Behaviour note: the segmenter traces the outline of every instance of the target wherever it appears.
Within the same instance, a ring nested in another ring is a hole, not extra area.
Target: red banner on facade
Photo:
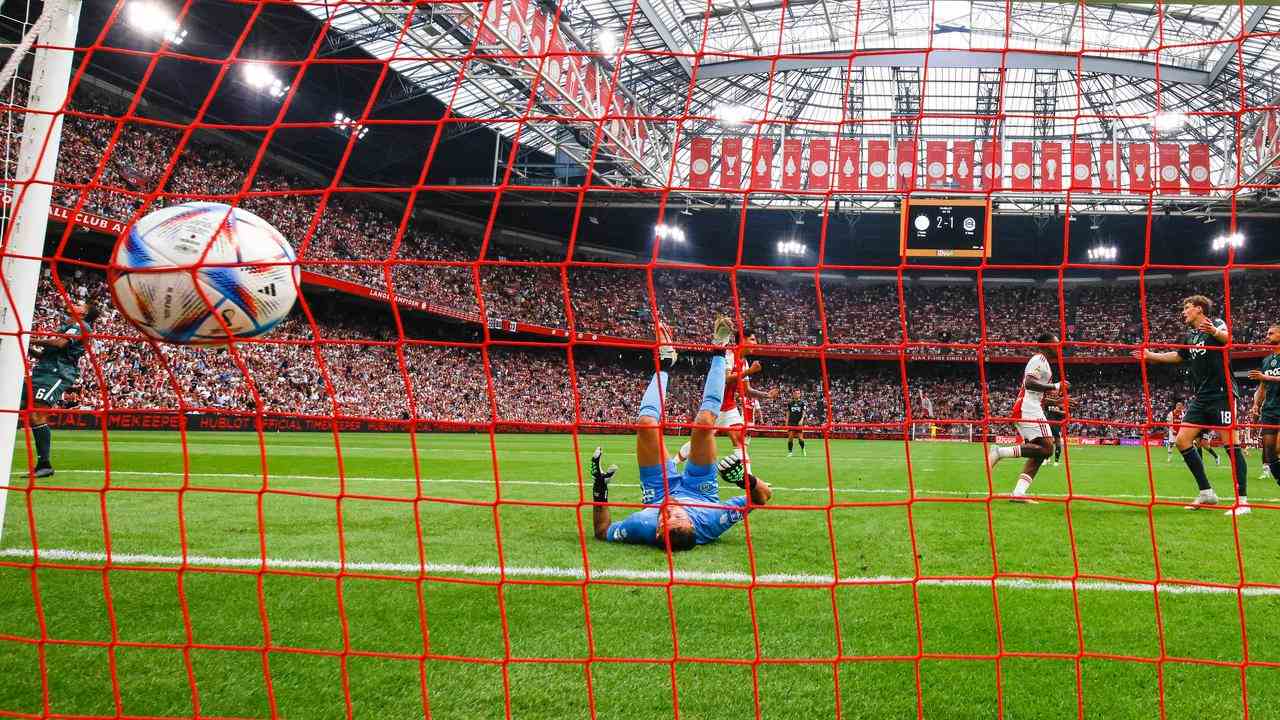
[[[1129,180],[1129,187],[1132,192],[1139,193],[1145,193],[1150,191],[1152,187],[1152,172],[1150,160],[1150,146],[1145,143],[1133,143],[1128,146],[1129,156],[1128,160]]]
[[[953,145],[953,175],[956,179],[958,188],[962,190],[972,190],[975,186],[975,179],[977,175],[974,162],[974,154],[975,146],[973,141],[956,141]]]
[[[1014,141],[1011,146],[1011,189],[1022,191],[1034,189],[1033,150],[1033,144],[1028,141]]]
[[[1210,150],[1207,144],[1193,144],[1188,147],[1188,182],[1191,193],[1197,195],[1205,195],[1209,193],[1211,187],[1210,176]]]
[[[1040,187],[1044,190],[1054,192],[1062,190],[1062,179],[1063,169],[1061,144],[1056,142],[1044,142],[1041,147],[1041,180]]]
[[[1159,166],[1159,191],[1163,194],[1181,194],[1181,147],[1174,143],[1161,143],[1157,146]]]
[[[1102,192],[1115,192],[1119,187],[1119,181],[1118,177],[1119,165],[1117,161],[1117,146],[1113,143],[1109,142],[1101,145],[1099,149],[1099,170],[1100,188]]]
[[[947,166],[947,141],[927,141],[926,146],[926,158],[925,163],[926,185],[930,188],[941,188],[946,187],[948,179]]]
[[[867,143],[867,153],[868,157],[867,168],[867,188],[871,190],[888,190],[888,180],[891,169],[889,161],[889,144],[887,140],[872,140]]]
[[[830,186],[830,179],[832,166],[830,141],[825,139],[816,139],[809,142],[809,158],[808,189],[813,190],[827,190]]]
[[[999,142],[989,140],[983,142],[981,163],[982,173],[979,188],[984,191],[1001,189],[1003,170],[1002,148]]]
[[[899,192],[906,192],[914,189],[917,163],[917,146],[915,140],[898,140],[895,159],[896,167],[897,183],[896,187]]]
[[[690,146],[690,167],[689,184],[691,188],[704,189],[709,187],[711,174],[711,164],[712,142],[711,138],[700,137],[692,139]]]
[[[742,153],[742,137],[727,137],[722,142],[721,173],[721,187],[725,189],[737,190],[741,187],[742,177],[741,157]]]
[[[1088,143],[1071,143],[1071,179],[1070,186],[1072,190],[1093,191],[1092,154],[1092,146]]]
[[[770,138],[757,138],[753,145],[750,188],[755,189],[773,189],[773,164],[775,149],[775,141]]]
[[[797,139],[788,139],[783,142],[782,155],[782,175],[781,184],[784,189],[793,190],[799,190],[802,185],[801,165],[803,148],[802,142]]]

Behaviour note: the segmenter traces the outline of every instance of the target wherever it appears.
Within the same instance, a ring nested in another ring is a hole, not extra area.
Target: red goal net
[[[1182,716],[1207,711],[1258,717],[1280,693],[1280,640],[1267,622],[1280,587],[1269,527],[1276,500],[1273,400],[1276,276],[1277,11],[1267,6],[806,0],[743,4],[679,0],[242,2],[48,0],[3,9],[3,294],[0,300],[0,452],[15,441],[0,517],[0,716],[772,717]],[[200,347],[157,341],[131,324],[111,300],[116,246],[150,212],[187,203],[221,203],[262,217],[297,252],[297,307],[271,332]],[[647,382],[661,368],[663,488],[717,528],[689,552],[622,543],[609,524],[649,510],[636,458]],[[773,496],[736,501],[726,476],[682,500],[671,480],[698,472],[677,449],[699,431],[698,404],[716,399],[712,327],[720,316],[733,320],[731,375],[760,365],[748,383],[730,381],[721,430],[716,457],[743,456]],[[592,454],[619,466],[606,501],[593,498]],[[661,325],[681,358],[665,365]]]

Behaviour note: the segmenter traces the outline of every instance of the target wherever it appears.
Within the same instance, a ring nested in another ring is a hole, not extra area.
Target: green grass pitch
[[[56,476],[9,497],[0,550],[0,714],[283,717],[474,718],[723,718],[895,718],[1076,717],[1079,702],[1088,718],[1242,717],[1280,718],[1280,590],[1280,511],[1260,508],[1237,524],[1217,511],[1191,513],[1174,506],[1136,507],[1113,502],[1188,499],[1195,487],[1180,461],[1153,447],[1153,478],[1142,447],[1070,447],[1074,495],[1110,498],[1021,506],[990,499],[978,444],[913,443],[909,448],[915,496],[909,504],[906,447],[902,442],[834,441],[809,440],[809,458],[786,458],[784,440],[760,438],[751,446],[756,473],[775,484],[778,508],[759,511],[716,543],[676,557],[673,569],[660,551],[594,542],[573,453],[585,460],[598,442],[621,468],[611,500],[637,502],[634,440],[624,436],[513,435],[464,435],[272,434],[261,453],[254,434],[213,433],[189,435],[186,457],[176,434],[54,432]],[[1067,490],[1065,467],[1045,467],[1033,491],[1059,499]],[[1280,503],[1275,482],[1256,480],[1260,458],[1249,455],[1253,502]],[[1008,460],[996,469],[996,492],[1012,488],[1017,466]],[[1208,467],[1220,495],[1232,496],[1229,468]],[[33,572],[33,538],[45,554]],[[1076,587],[1052,578],[1089,575]],[[1218,583],[1222,588],[1179,585],[1178,581]],[[184,538],[189,564],[177,573]]]

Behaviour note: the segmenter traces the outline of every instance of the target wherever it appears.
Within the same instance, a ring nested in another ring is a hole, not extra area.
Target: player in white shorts
[[[1053,454],[1053,442],[1049,422],[1043,406],[1045,393],[1066,390],[1070,385],[1065,381],[1053,382],[1053,363],[1057,362],[1058,336],[1052,333],[1044,333],[1037,338],[1039,353],[1033,355],[1026,365],[1022,386],[1012,412],[1018,432],[1024,442],[1017,445],[991,447],[987,456],[988,469],[993,469],[1001,459],[1020,457],[1027,458],[1011,497],[1011,501],[1034,503],[1027,493],[1042,463]]]

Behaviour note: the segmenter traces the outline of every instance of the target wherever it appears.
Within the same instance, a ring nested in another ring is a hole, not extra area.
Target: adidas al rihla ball
[[[247,210],[213,202],[190,202],[154,211],[138,221],[116,243],[109,279],[116,306],[131,322],[150,337],[170,343],[199,344],[259,336],[266,333],[288,315],[296,300],[300,275],[294,252],[288,241],[271,224]]]

